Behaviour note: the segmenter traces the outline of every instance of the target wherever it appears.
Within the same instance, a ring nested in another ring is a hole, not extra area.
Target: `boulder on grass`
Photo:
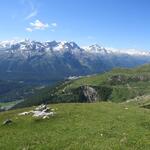
[[[32,114],[33,117],[46,119],[50,117],[50,116],[54,116],[55,112],[54,111],[55,109],[50,108],[46,105],[43,104],[35,108],[35,110],[32,110],[28,112],[24,112],[17,114],[20,116],[28,115]]]
[[[10,119],[6,119],[3,123],[3,125],[7,125],[12,123],[13,121]]]

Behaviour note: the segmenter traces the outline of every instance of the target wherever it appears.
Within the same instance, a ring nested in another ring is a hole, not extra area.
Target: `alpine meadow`
[[[0,31],[0,131],[0,150],[150,150],[150,46],[149,42],[150,36],[150,2],[147,0],[128,0],[124,1],[116,0],[76,0],[72,1],[68,0],[15,0],[17,1],[2,0],[0,7],[0,18],[1,22]]]

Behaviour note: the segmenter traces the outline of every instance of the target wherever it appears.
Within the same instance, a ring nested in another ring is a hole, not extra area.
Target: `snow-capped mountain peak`
[[[0,48],[5,48],[9,47],[14,44],[18,43],[19,42],[15,40],[11,40],[9,41],[0,41]]]
[[[108,50],[103,47],[102,47],[97,44],[95,44],[90,46],[84,47],[83,48],[84,50],[90,53],[104,54],[108,54],[112,52]]]
[[[1,79],[4,78],[11,79],[16,78],[16,76],[20,79],[24,80],[25,78],[31,80],[34,75],[38,79],[50,79],[54,80],[56,77],[61,78],[69,76],[87,75],[90,74],[102,72],[109,70],[115,67],[133,67],[147,63],[150,63],[150,52],[145,52],[133,50],[121,50],[106,48],[101,47],[97,44],[86,47],[80,47],[74,42],[63,42],[51,41],[43,42],[27,40],[18,41],[14,40],[12,41],[0,41],[0,71],[2,74],[0,75]]]
[[[18,40],[5,41],[0,41],[0,50],[6,50],[4,49],[10,50],[8,49],[15,51],[29,51],[38,52],[47,51],[52,52],[50,51],[62,53],[67,52],[65,51],[71,52],[75,54],[77,51],[77,53],[83,51],[86,53],[89,53],[99,55],[106,55],[110,54],[115,55],[123,55],[123,54],[135,56],[150,56],[150,52],[144,51],[140,51],[133,49],[127,49],[121,50],[123,49],[106,48],[102,47],[97,44],[91,45],[92,46],[83,47],[79,47],[75,42],[71,41],[72,42],[62,41],[61,42],[53,41],[42,42],[36,41],[32,41],[28,39],[26,39],[24,40],[16,41]]]

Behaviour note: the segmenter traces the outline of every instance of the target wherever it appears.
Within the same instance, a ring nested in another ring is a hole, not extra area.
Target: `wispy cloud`
[[[38,12],[37,3],[36,4],[34,0],[22,0],[22,4],[23,4],[25,8],[26,6],[27,11],[26,9],[26,15],[24,19],[27,20],[28,20],[36,16],[37,16]]]
[[[51,32],[55,32],[57,27],[58,27],[58,24],[55,22],[51,23],[50,26]]]
[[[49,28],[49,29],[51,32],[55,32],[57,27],[58,27],[58,24],[56,22],[46,23],[42,22],[42,21],[38,19],[33,22],[30,22],[28,28],[27,26],[26,31],[31,32],[35,31],[36,30],[45,30]],[[22,4],[26,6],[27,7],[26,14],[27,14],[24,19],[28,21],[29,20],[34,18],[35,16],[36,18],[39,12],[37,5],[37,0],[21,0]],[[28,15],[27,13],[28,11]]]
[[[37,10],[33,10],[29,15],[25,17],[25,20],[28,20],[33,17],[37,16],[38,12]]]

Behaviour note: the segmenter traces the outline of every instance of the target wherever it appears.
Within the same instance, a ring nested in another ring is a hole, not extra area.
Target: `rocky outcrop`
[[[98,94],[96,90],[92,87],[85,85],[87,86],[81,86],[80,89],[80,96],[83,101],[89,102],[93,102],[97,101],[98,97]]]
[[[129,76],[123,75],[119,74],[121,75],[114,75],[109,78],[108,79],[108,83],[112,85],[123,84],[125,84],[129,82],[133,82],[144,81],[149,81],[150,80],[150,76],[148,75],[141,75],[143,74],[139,75]]]
[[[108,79],[109,84],[113,85],[126,83],[128,81],[128,77],[124,75],[116,75],[112,76],[109,78]]]
[[[54,116],[55,112],[54,113],[55,110],[51,108],[46,105],[43,104],[35,108],[35,110],[32,110],[28,112],[23,112],[18,114],[19,116],[30,115],[30,113],[33,117],[45,119],[51,117],[49,116]]]

